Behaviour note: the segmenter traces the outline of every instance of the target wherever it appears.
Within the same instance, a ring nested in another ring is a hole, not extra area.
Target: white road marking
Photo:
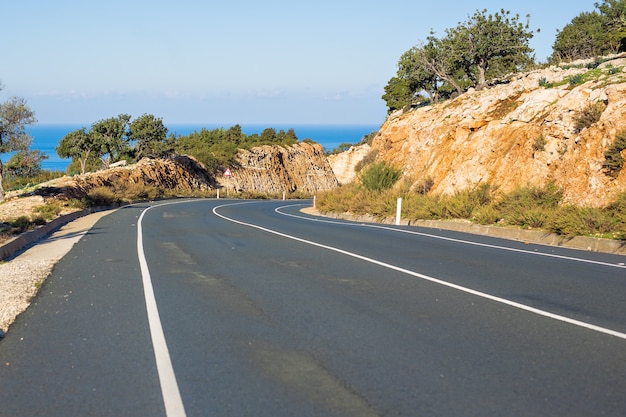
[[[141,213],[138,222],[137,249],[141,271],[147,312],[150,330],[156,362],[166,414],[167,417],[185,417],[186,415],[184,407],[173,368],[167,345],[161,323],[153,288],[149,270],[145,256],[143,247],[142,222],[145,213],[153,207],[149,207]]]
[[[626,333],[624,333],[549,312],[530,306],[458,285],[403,268],[337,248],[301,238],[256,225],[236,220],[225,216],[217,212],[218,209],[223,207],[244,204],[245,203],[234,203],[217,206],[212,210],[215,215],[227,221],[253,228],[310,245],[336,252],[348,256],[408,275],[451,288],[486,299],[509,306],[563,322],[594,331],[617,337],[626,340]]]
[[[293,204],[279,207],[275,209],[276,213],[286,216],[310,221],[359,227],[365,227],[382,229],[402,233],[418,235],[430,238],[448,241],[470,245],[521,253],[537,256],[549,257],[578,262],[600,265],[618,268],[626,269],[626,265],[622,263],[613,264],[611,263],[586,259],[554,254],[531,251],[527,250],[476,242],[436,235],[404,229],[395,228],[373,224],[361,223],[353,223],[314,218],[296,215],[282,212],[280,209],[301,205],[303,204]]]

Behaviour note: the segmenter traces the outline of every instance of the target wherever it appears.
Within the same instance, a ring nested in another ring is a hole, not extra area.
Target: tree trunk
[[[478,74],[478,79],[477,90],[482,90],[486,85],[486,70],[484,65],[483,64],[479,64],[478,66],[477,64]]]

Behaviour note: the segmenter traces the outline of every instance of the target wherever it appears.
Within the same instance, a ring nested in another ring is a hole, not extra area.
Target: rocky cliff
[[[404,177],[416,186],[428,179],[433,181],[432,194],[448,194],[485,183],[493,184],[505,193],[519,186],[542,186],[552,181],[564,191],[564,201],[578,205],[601,206],[612,201],[617,194],[626,190],[626,168],[615,177],[609,176],[603,167],[606,152],[615,140],[616,133],[626,129],[626,75],[623,71],[626,59],[616,57],[591,71],[582,65],[565,69],[554,67],[514,76],[498,85],[479,91],[470,91],[454,99],[426,107],[392,113],[383,125],[372,145],[378,152],[377,159],[387,161],[402,169]],[[604,103],[599,121],[581,130],[576,122],[588,106],[594,103]]]
[[[301,142],[289,147],[273,146],[266,146],[256,147],[249,150],[240,150],[236,157],[236,164],[231,168],[232,178],[223,177],[219,178],[220,185],[231,190],[250,192],[287,193],[298,191],[311,194],[316,192],[329,190],[334,188],[338,185],[337,180],[327,159],[322,146],[318,144]]]
[[[97,187],[121,188],[130,184],[152,186],[164,190],[178,190],[186,192],[213,190],[219,188],[240,191],[277,194],[299,192],[312,194],[318,191],[330,190],[338,185],[336,178],[320,144],[298,143],[290,147],[272,146],[263,146],[239,151],[236,157],[236,163],[231,167],[232,177],[228,178],[220,175],[216,178],[205,170],[204,166],[192,157],[186,156],[178,156],[168,159],[145,159],[135,164],[116,167],[105,170],[72,177],[64,177],[42,185],[36,193],[44,195],[64,194],[70,197],[80,197]]]
[[[73,177],[66,182],[67,194],[83,194],[96,187],[114,187],[119,184],[123,185],[132,184],[156,186],[161,189],[188,191],[204,191],[214,188],[216,184],[213,178],[205,171],[203,166],[193,158],[186,156],[177,156],[170,159],[144,159],[133,165],[124,166]]]
[[[357,175],[355,169],[358,163],[364,159],[371,150],[370,144],[363,144],[358,146],[353,146],[346,151],[337,154],[329,155],[328,158],[330,164],[339,184],[346,184],[354,181]]]

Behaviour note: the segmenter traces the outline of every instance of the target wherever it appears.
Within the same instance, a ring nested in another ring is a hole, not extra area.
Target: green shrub
[[[621,153],[626,149],[626,130],[621,130],[616,135],[614,142],[604,154],[605,160],[602,167],[606,170],[606,174],[614,178],[618,176],[622,169],[624,164],[624,159]]]
[[[538,83],[540,87],[548,88],[552,88],[553,87],[553,83],[546,81],[548,80],[544,77],[543,77],[539,79]]]
[[[574,75],[569,77],[568,81],[570,85],[570,86],[574,86],[582,84],[584,82],[584,78],[583,74],[576,74]]]
[[[475,189],[458,191],[454,195],[441,197],[440,202],[442,205],[442,217],[469,219],[473,217],[474,211],[483,206],[490,204],[492,197],[493,191],[490,185],[486,184],[483,184]]]
[[[482,206],[477,208],[473,213],[471,220],[479,224],[485,225],[496,224],[500,220],[499,213],[492,205]]]
[[[60,205],[56,203],[49,203],[34,208],[33,211],[38,214],[45,219],[49,220],[53,219],[57,217],[61,211]]]
[[[540,134],[540,136],[536,138],[532,146],[532,148],[534,152],[543,151],[545,150],[546,141],[544,136]]]
[[[606,210],[595,208],[569,206],[565,206],[554,212],[550,222],[546,225],[549,230],[555,233],[569,237],[578,236],[611,236],[616,229],[617,220]]]
[[[366,190],[373,191],[378,191],[378,192],[389,189],[395,184],[400,177],[401,171],[391,166],[384,162],[380,162],[378,163],[374,163],[365,170],[360,177],[363,186]]]
[[[606,108],[606,106],[603,102],[599,101],[598,102],[588,103],[583,109],[578,112],[574,118],[574,127],[576,132],[580,132],[585,128],[587,128],[596,123],[600,120],[602,114]]]
[[[28,230],[33,226],[30,220],[27,216],[20,216],[9,222],[11,228],[10,233],[14,234],[18,234],[24,232]]]
[[[617,74],[618,73],[622,71],[621,68],[615,67],[610,67],[608,70],[608,74],[611,75]]]

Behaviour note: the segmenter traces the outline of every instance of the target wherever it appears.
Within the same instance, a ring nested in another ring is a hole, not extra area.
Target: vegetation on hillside
[[[490,82],[494,82],[507,74],[521,71],[538,65],[528,44],[534,33],[530,28],[528,15],[525,23],[520,22],[520,17],[504,10],[491,14],[483,10],[476,12],[465,21],[452,28],[446,29],[443,37],[436,37],[433,33],[401,55],[398,61],[396,75],[389,80],[383,96],[389,111],[424,105],[461,94],[471,88],[483,88]],[[626,0],[605,0],[595,4],[596,11],[582,12],[557,33],[549,63],[570,62],[574,60],[593,58],[626,51]]]
[[[483,88],[487,85],[487,81],[511,72],[517,72],[529,67],[533,62],[532,50],[528,44],[534,33],[530,28],[528,21],[524,24],[520,20],[519,15],[511,16],[509,11],[502,10],[493,14],[488,14],[487,10],[477,11],[464,22],[459,23],[455,28],[446,29],[444,36],[439,38],[432,33],[426,40],[408,50],[399,58],[397,74],[388,81],[383,97],[390,111],[448,98],[462,93],[471,87]]]
[[[273,127],[264,129],[261,134],[246,135],[238,124],[227,129],[220,128],[211,130],[203,129],[185,136],[173,137],[169,140],[175,153],[192,155],[204,164],[211,173],[234,163],[234,159],[238,149],[249,149],[256,146],[271,145],[289,146],[297,143],[298,139],[294,129],[276,131]]]
[[[418,220],[439,220],[462,219],[485,225],[513,226],[528,229],[539,229],[570,237],[579,235],[626,240],[626,193],[621,193],[614,202],[603,208],[580,207],[562,203],[562,191],[552,184],[541,187],[521,187],[507,194],[498,192],[497,188],[484,184],[473,189],[460,191],[452,195],[431,195],[427,194],[429,181],[425,179],[423,188],[409,189],[408,183],[385,190],[370,189],[358,182],[345,185],[335,190],[319,194],[316,201],[317,208],[322,212],[350,212],[355,214],[370,215],[381,218],[395,216],[397,198],[403,198],[402,209],[402,218],[414,222]]]
[[[298,140],[293,128],[286,131],[267,128],[260,134],[245,135],[242,131],[241,126],[235,125],[227,129],[221,128],[210,130],[204,128],[186,135],[169,134],[161,119],[149,114],[145,114],[133,120],[129,115],[123,114],[118,116],[95,122],[88,131],[85,127],[69,133],[60,142],[56,150],[61,157],[73,158],[73,162],[67,170],[71,172],[79,169],[82,173],[102,167],[106,168],[112,163],[124,160],[131,162],[136,161],[144,157],[162,157],[174,154],[185,154],[190,155],[203,162],[209,171],[213,173],[234,162],[234,158],[238,149],[248,149],[254,146],[269,145],[278,145],[287,146],[295,144]]]

